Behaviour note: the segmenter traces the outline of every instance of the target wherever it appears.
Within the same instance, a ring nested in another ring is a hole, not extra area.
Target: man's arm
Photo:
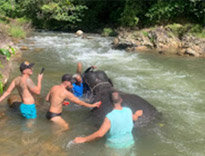
[[[79,105],[91,108],[98,107],[101,105],[101,102],[97,102],[93,104],[89,104],[85,102],[80,100],[75,96],[71,93],[67,91],[67,96],[66,97],[71,101]]]
[[[134,113],[136,114],[133,114],[133,121],[139,120],[137,119],[139,118],[137,117],[142,116],[143,112],[143,110],[139,110]]]
[[[47,95],[45,100],[48,102],[50,97],[50,90]]]
[[[41,84],[43,76],[43,74],[39,74],[38,76],[38,80],[37,85],[36,87],[35,84],[33,82],[30,78],[28,79],[27,80],[27,85],[30,91],[35,94],[39,95],[41,91]]]
[[[76,73],[80,74],[81,76],[82,72],[82,63],[80,62],[77,63],[77,68]]]
[[[88,136],[84,137],[77,137],[74,139],[74,143],[83,143],[91,141],[96,139],[99,138],[103,137],[108,131],[110,129],[111,125],[110,120],[106,117],[104,121],[99,130]]]
[[[13,80],[8,88],[6,92],[4,92],[4,93],[0,98],[0,103],[9,95],[10,95],[13,90],[15,87],[15,80]]]

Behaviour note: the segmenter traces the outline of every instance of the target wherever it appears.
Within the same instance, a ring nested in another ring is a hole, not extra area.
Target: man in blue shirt
[[[80,74],[77,73],[73,75],[73,78],[75,78],[76,82],[72,84],[73,86],[73,92],[75,96],[81,98],[83,95],[83,85],[82,78]]]
[[[91,141],[102,137],[107,133],[107,141],[106,143],[109,147],[114,148],[124,148],[129,147],[134,144],[134,141],[132,133],[133,125],[133,121],[137,120],[139,116],[142,116],[143,112],[142,110],[139,110],[134,113],[136,114],[132,114],[132,112],[130,108],[121,106],[122,100],[118,92],[114,91],[111,95],[111,99],[114,106],[114,108],[111,112],[107,114],[102,125],[101,126],[99,130],[88,136],[84,137],[77,137],[74,139],[74,143],[82,143]]]
[[[75,73],[73,76],[73,78],[77,81],[71,85],[73,85],[73,93],[76,97],[81,98],[82,98],[83,94],[87,88],[86,89],[83,83],[82,76],[82,63],[78,62],[77,67],[76,75]],[[92,69],[97,68],[94,66],[92,66],[87,69],[86,70],[83,74],[88,72]]]

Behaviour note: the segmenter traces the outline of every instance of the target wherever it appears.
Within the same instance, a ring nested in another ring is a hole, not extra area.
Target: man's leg
[[[63,132],[64,131],[69,129],[69,124],[60,116],[56,116],[56,117],[51,118],[53,119],[49,119],[56,124],[62,127],[60,128],[63,128]]]

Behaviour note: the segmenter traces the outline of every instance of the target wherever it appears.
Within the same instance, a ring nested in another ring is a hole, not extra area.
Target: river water
[[[12,72],[10,81],[19,74],[19,63],[25,60],[35,63],[34,73],[32,79],[36,82],[37,75],[40,71],[41,67],[45,67],[42,91],[40,98],[43,99],[50,88],[54,85],[60,83],[61,77],[64,73],[75,73],[77,62],[82,62],[84,69],[92,65],[96,65],[98,69],[105,71],[112,80],[116,88],[125,92],[137,94],[147,100],[159,110],[163,115],[162,120],[152,126],[140,129],[134,129],[133,133],[136,141],[134,147],[130,149],[116,150],[110,149],[104,145],[105,138],[92,142],[79,145],[73,145],[71,140],[78,136],[88,135],[99,128],[92,124],[92,121],[86,120],[90,114],[89,109],[80,107],[74,104],[64,107],[63,113],[63,117],[70,125],[70,130],[61,134],[56,134],[56,127],[44,117],[50,104],[41,100],[41,106],[38,107],[38,117],[31,129],[26,127],[26,120],[21,117],[18,111],[14,111],[8,108],[6,104],[0,106],[1,110],[5,110],[8,117],[5,121],[0,121],[0,155],[5,156],[48,156],[65,156],[69,155],[96,156],[108,156],[112,155],[133,156],[205,156],[205,59],[200,58],[163,56],[147,53],[129,53],[122,50],[114,50],[111,48],[112,38],[104,38],[97,35],[90,34],[87,39],[77,38],[74,34],[64,33],[42,32],[40,33],[35,33],[19,45],[27,45],[30,49],[25,51],[21,60],[15,62],[16,66]]]

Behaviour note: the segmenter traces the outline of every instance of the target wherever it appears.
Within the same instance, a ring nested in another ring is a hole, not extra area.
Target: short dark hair
[[[120,94],[119,96],[119,92],[115,91],[112,91],[111,94],[111,102],[114,104],[119,103],[121,99]]]
[[[27,61],[25,61],[21,63],[19,68],[21,72],[21,73],[26,69],[31,69],[34,65],[34,63],[30,63]]]

